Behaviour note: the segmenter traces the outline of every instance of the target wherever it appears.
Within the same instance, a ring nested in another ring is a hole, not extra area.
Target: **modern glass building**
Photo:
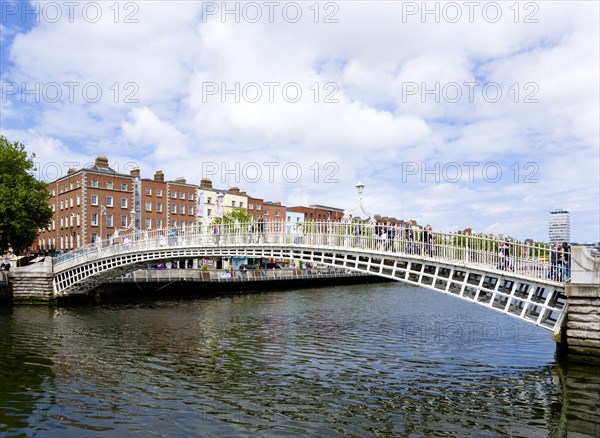
[[[549,241],[551,244],[556,243],[570,242],[570,214],[568,211],[561,209],[555,209],[549,213]]]

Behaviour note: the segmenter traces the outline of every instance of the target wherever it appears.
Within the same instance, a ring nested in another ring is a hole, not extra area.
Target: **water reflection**
[[[0,307],[0,435],[15,430],[25,430],[37,427],[42,419],[36,415],[38,406],[52,404],[52,394],[46,393],[46,388],[50,387],[55,377],[52,359],[54,355],[51,344],[47,341],[54,337],[47,324],[51,310],[46,308],[39,309],[29,309],[5,307]]]
[[[29,307],[14,308],[1,322],[3,368],[12,374],[2,379],[2,406],[23,406],[19,422],[4,423],[0,432],[20,433],[35,428],[44,436],[73,436],[105,430],[116,435],[155,433],[177,435],[248,436],[252,435],[355,436],[545,436],[557,434],[567,426],[561,419],[574,417],[562,404],[561,369],[553,362],[554,345],[548,333],[508,318],[436,293],[394,284],[381,284],[186,300],[159,300],[129,304],[58,308],[51,312]],[[27,394],[27,403],[20,403],[22,393]]]

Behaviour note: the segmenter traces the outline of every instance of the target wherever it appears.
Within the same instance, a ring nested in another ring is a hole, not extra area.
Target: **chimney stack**
[[[95,166],[99,168],[109,168],[108,158],[105,156],[97,156],[95,160]]]
[[[130,170],[130,175],[133,177],[140,177],[140,169],[137,167]]]
[[[162,170],[157,170],[154,175],[154,181],[159,182],[164,182],[164,172],[163,174]]]
[[[208,189],[212,189],[212,182],[210,179],[206,178],[202,178],[200,183],[200,187],[203,188]]]
[[[184,184],[186,184],[186,179],[183,177],[177,177],[174,182]]]

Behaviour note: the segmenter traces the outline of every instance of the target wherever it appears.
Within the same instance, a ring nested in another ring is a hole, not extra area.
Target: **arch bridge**
[[[327,222],[323,223],[310,222],[300,223],[270,222],[260,231],[255,231],[250,224],[199,226],[180,230],[174,236],[166,230],[132,232],[118,241],[84,247],[55,257],[52,265],[53,297],[86,293],[110,279],[149,264],[169,260],[240,256],[284,259],[313,263],[367,273],[427,288],[495,310],[557,333],[566,312],[565,282],[569,273],[566,267],[553,262],[557,257],[549,246],[518,243],[485,236],[476,236],[457,233],[436,233],[410,228],[392,229],[371,224]]]

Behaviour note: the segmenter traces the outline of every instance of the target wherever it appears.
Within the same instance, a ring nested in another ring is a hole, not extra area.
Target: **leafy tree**
[[[236,220],[240,224],[246,223],[250,223],[250,217],[246,210],[238,207],[224,214],[222,218],[214,218],[213,223],[218,223],[216,224],[222,223],[226,225],[232,225],[236,223]]]
[[[0,136],[0,252],[5,252],[12,247],[13,252],[20,253],[31,245],[37,237],[39,229],[44,228],[48,225],[53,215],[51,208],[48,203],[49,194],[45,183],[35,179],[31,172],[35,171],[33,160],[36,154],[28,155],[23,144],[17,142],[11,143],[4,136]]]

